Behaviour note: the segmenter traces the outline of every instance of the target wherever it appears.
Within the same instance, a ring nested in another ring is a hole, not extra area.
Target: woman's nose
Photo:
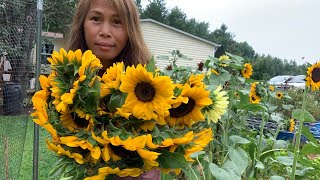
[[[107,37],[111,37],[112,32],[111,27],[112,26],[108,23],[103,23],[101,27],[100,34],[100,36]]]

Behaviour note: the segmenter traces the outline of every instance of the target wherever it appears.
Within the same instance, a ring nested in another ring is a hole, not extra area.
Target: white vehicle
[[[282,88],[287,89],[289,86],[287,84],[291,79],[294,76],[286,75],[279,75],[281,76],[276,76],[272,78],[268,81],[268,83],[276,88]]]
[[[305,78],[307,77],[304,75],[296,75],[298,76],[293,76],[291,80],[288,81],[287,85],[294,88],[301,89],[305,89],[306,83]]]

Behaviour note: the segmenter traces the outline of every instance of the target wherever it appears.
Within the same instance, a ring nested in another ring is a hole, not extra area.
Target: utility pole
[[[37,92],[38,91],[40,90],[39,76],[40,76],[41,56],[41,44],[42,24],[42,18],[43,4],[43,0],[37,0],[37,25],[36,44],[36,84],[35,88]],[[33,180],[38,180],[38,171],[39,153],[39,124],[38,126],[35,122],[34,124],[34,133],[33,152]]]

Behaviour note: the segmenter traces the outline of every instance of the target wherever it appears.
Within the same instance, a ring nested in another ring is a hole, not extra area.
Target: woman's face
[[[124,47],[125,47],[128,40],[128,35],[125,26],[120,18],[118,13],[107,0],[91,0],[90,6],[85,18],[84,25],[84,34],[88,49],[92,50],[95,55],[100,59],[105,69],[113,63],[115,59],[121,52]]]

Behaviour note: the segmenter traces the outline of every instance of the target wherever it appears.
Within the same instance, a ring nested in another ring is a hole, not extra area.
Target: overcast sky
[[[167,8],[170,9],[177,6],[187,15],[188,20],[193,17],[199,21],[209,22],[211,31],[220,27],[222,23],[228,25],[228,32],[234,33],[236,41],[247,41],[254,49],[258,54],[268,54],[282,59],[295,60],[300,64],[306,61],[313,63],[320,59],[320,0],[166,0]],[[305,57],[303,61],[302,57]]]

